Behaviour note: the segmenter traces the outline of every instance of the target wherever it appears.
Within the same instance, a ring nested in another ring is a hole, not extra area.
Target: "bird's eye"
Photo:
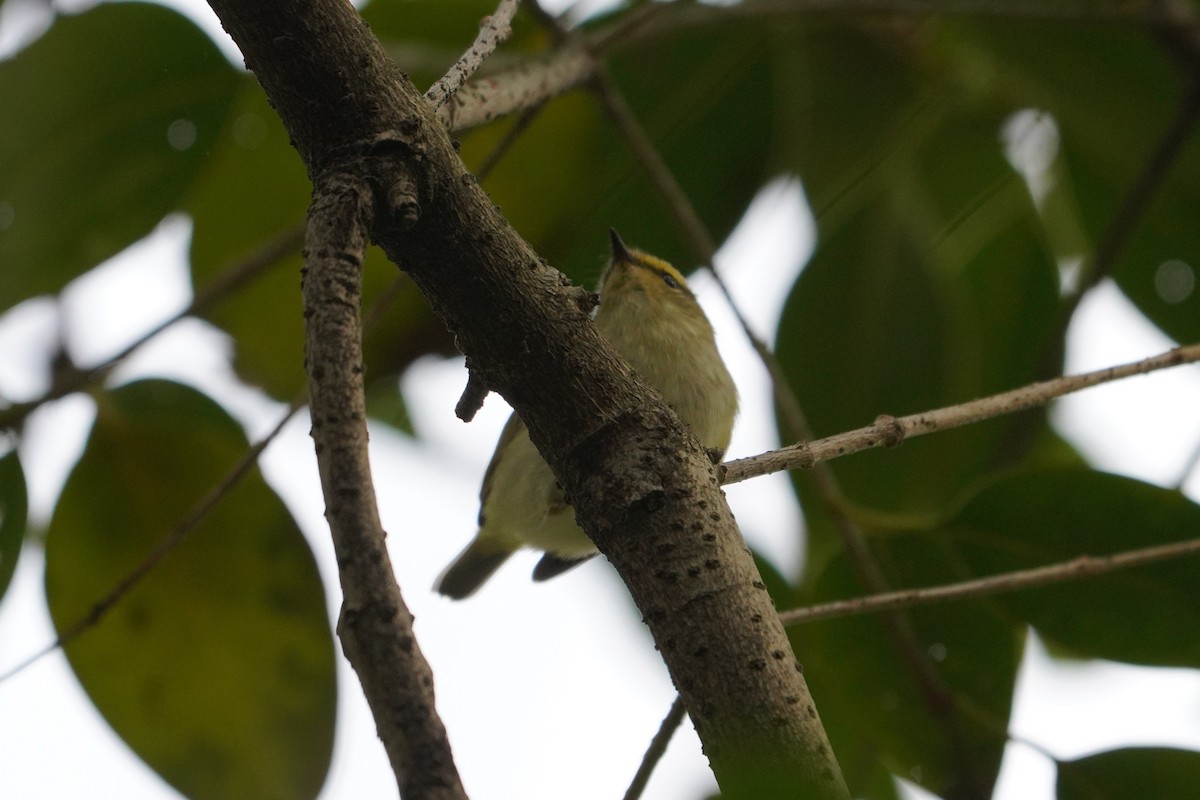
[[[679,285],[675,278],[669,273],[663,272],[661,275],[664,282],[667,286],[674,289],[679,287]]]

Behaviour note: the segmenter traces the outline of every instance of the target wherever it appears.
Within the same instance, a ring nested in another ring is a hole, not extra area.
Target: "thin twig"
[[[282,232],[245,257],[234,262],[209,284],[197,292],[189,305],[144,333],[116,354],[95,367],[57,371],[54,384],[41,396],[33,400],[12,405],[0,412],[0,430],[16,428],[35,410],[45,404],[100,382],[118,365],[151,340],[184,318],[201,314],[256,278],[283,258],[298,250],[303,240],[303,225],[297,225]]]
[[[482,182],[487,178],[520,137],[528,128],[545,107],[545,103],[543,102],[524,110],[508,130],[476,171],[477,178]]]
[[[1200,344],[1192,344],[1135,362],[1094,371],[1035,383],[1010,391],[956,405],[898,418],[883,415],[872,425],[810,442],[797,444],[759,455],[726,462],[723,483],[728,484],[783,470],[808,469],[821,462],[880,446],[895,447],[909,438],[965,425],[1046,404],[1058,397],[1111,381],[1190,363],[1200,360]]]
[[[1194,447],[1183,468],[1180,473],[1179,477],[1174,485],[1176,489],[1182,489],[1189,480],[1200,464],[1200,443],[1197,443]]]
[[[518,6],[518,0],[501,0],[494,13],[481,21],[480,29],[474,42],[445,75],[432,85],[425,94],[426,99],[436,108],[444,106],[477,70],[498,45],[511,36],[511,22]]]
[[[928,588],[904,590],[828,603],[782,612],[780,616],[785,625],[791,626],[817,620],[923,606],[945,601],[981,597],[1102,575],[1121,570],[1200,553],[1200,538],[1132,550],[1104,556],[1083,555],[1059,563]]]
[[[633,779],[622,800],[639,800],[644,791],[655,768],[665,753],[671,739],[685,717],[686,711],[681,697],[677,694],[670,709],[662,722],[658,731],[653,738]]]
[[[199,526],[206,518],[253,469],[259,457],[303,405],[303,393],[292,402],[287,412],[267,435],[250,447],[237,463],[138,564],[105,595],[96,602],[86,614],[62,633],[49,645],[0,675],[0,684],[13,677],[55,650],[65,646],[96,625]]]

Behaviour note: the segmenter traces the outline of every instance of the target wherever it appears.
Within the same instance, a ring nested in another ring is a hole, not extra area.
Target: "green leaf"
[[[968,115],[930,104],[897,146],[897,154],[861,184],[861,196],[844,198],[840,207],[821,223],[821,241],[787,300],[776,343],[782,364],[817,437],[867,425],[880,414],[905,415],[1020,386],[1038,369],[1056,314],[1054,270],[1040,237],[1038,221],[1023,186],[1000,155],[994,117]],[[996,464],[997,448],[1009,440],[1014,421],[1005,420],[907,442],[898,450],[869,452],[831,464],[849,498],[880,510],[936,511]],[[1035,431],[1043,424],[1039,415],[1027,423]]]
[[[950,68],[958,68],[967,59],[985,66],[987,90],[1052,114],[1060,130],[1061,177],[1076,208],[1093,253],[1104,242],[1122,206],[1173,123],[1188,89],[1170,49],[1146,26],[1077,25],[1065,26],[1009,22],[953,27],[963,41]],[[1139,309],[1177,341],[1200,340],[1200,295],[1195,286],[1200,265],[1200,231],[1193,223],[1200,198],[1200,149],[1183,146],[1154,195],[1139,204],[1139,216],[1113,267],[1113,278]]]
[[[23,470],[17,451],[13,450],[0,459],[0,599],[2,599],[11,581],[22,548],[27,522],[28,498]]]
[[[59,18],[47,34],[0,66],[0,108],[15,110],[0,128],[0,266],[6,276],[0,291],[0,310],[37,294],[57,292],[70,280],[147,234],[176,205],[202,164],[227,111],[236,83],[236,73],[212,41],[185,17],[155,4],[103,4],[84,14]]]
[[[1097,556],[1177,541],[1200,531],[1200,508],[1176,491],[1163,489],[1131,479],[1078,467],[1017,474],[994,483],[972,498],[947,527],[973,577],[1043,566],[1085,555]],[[1146,665],[1200,667],[1200,642],[1194,634],[1194,620],[1200,612],[1200,594],[1196,590],[1196,560],[1190,557],[1001,596],[997,599],[1012,615],[1035,626],[1043,637],[1081,657],[1093,657]]]
[[[932,270],[928,252],[910,238],[893,209],[881,204],[850,220],[823,241],[795,285],[785,307],[778,332],[777,351],[793,389],[817,437],[861,427],[883,413],[898,415],[934,408],[973,394],[973,353],[963,346],[968,334],[944,279]],[[962,446],[950,436],[911,441],[897,450],[867,452],[831,464],[847,495],[878,508],[917,508],[942,499],[953,489],[960,465],[948,455]],[[783,431],[785,440],[794,440],[795,432]]]
[[[298,242],[293,252],[271,265],[258,277],[203,313],[204,317],[231,335],[234,341],[234,365],[243,379],[262,388],[277,399],[289,400],[304,386],[302,309],[299,286],[301,237],[311,190],[301,159],[289,143],[285,129],[252,76],[243,76],[226,125],[220,132],[209,159],[185,205],[194,222],[190,256],[193,285],[200,294],[264,244],[292,233]]]
[[[1129,798],[1153,798],[1157,800],[1186,800],[1195,796],[1196,787],[1200,785],[1200,752],[1167,748],[1131,747],[1094,754],[1080,759],[1059,763],[1056,796],[1059,800],[1125,800]]]
[[[190,255],[193,282],[199,292],[225,277],[266,242],[292,235],[299,240],[311,192],[304,167],[260,87],[248,76],[243,79],[227,125],[219,135],[208,163],[186,205],[195,222]],[[241,378],[281,400],[291,400],[304,385],[303,356],[303,318],[298,276],[301,266],[300,246],[267,267],[255,279],[202,314],[234,339],[234,364]],[[428,353],[449,353],[454,347],[443,323],[432,314],[420,293],[377,248],[369,248],[364,269],[364,312],[369,314],[377,300],[399,280],[399,287],[386,311],[367,333],[364,346],[370,381],[394,384],[396,376],[413,360]],[[390,420],[405,416],[393,407],[387,413]]]
[[[314,798],[322,786],[331,756],[336,703],[335,660],[322,583],[308,545],[284,506],[254,470],[233,489],[182,544],[150,569],[142,581],[94,625],[64,647],[73,669],[99,711],[132,749],[174,787],[190,798],[273,797]],[[46,590],[52,617],[59,634],[70,629],[143,561],[245,454],[248,445],[239,426],[212,400],[182,385],[156,380],[129,384],[97,397],[97,418],[84,453],[67,482],[48,531],[46,543]]]
[[[981,101],[951,76],[928,72],[925,62],[875,29],[813,24],[806,29],[795,78],[806,91],[792,94],[799,143],[791,153],[817,217],[819,242],[786,303],[775,342],[782,366],[816,437],[869,425],[877,416],[916,413],[1016,387],[1057,368],[1059,307],[1056,265],[1028,191],[1001,151],[1000,130],[1012,108],[1000,97]],[[830,464],[841,490],[866,526],[891,524],[896,513],[942,514],[967,489],[994,471],[1027,458],[1046,431],[1044,412],[1037,411],[908,442],[896,450],[866,452]],[[811,558],[819,574],[821,558],[841,547],[821,502],[802,473],[795,478],[806,516]],[[782,430],[785,440],[793,440],[798,432]],[[856,53],[849,67],[844,53]]]
[[[913,116],[919,113],[920,78],[900,48],[893,47],[887,37],[858,26],[834,24],[797,25],[798,43],[780,54],[778,73],[781,99],[787,100],[781,112],[782,129],[779,136],[788,163],[801,177],[814,215],[827,223],[846,199],[872,181],[871,174],[895,147],[894,140]]]
[[[653,39],[653,46],[628,46],[613,53],[609,60],[611,77],[715,239],[721,241],[739,220],[749,202],[774,170],[772,127],[777,119],[775,56],[793,46],[762,20],[691,25]],[[483,184],[505,215],[539,253],[578,282],[591,283],[605,261],[607,228],[615,227],[628,242],[675,263],[688,273],[696,261],[663,201],[595,96],[579,89],[548,102]],[[482,163],[504,138],[514,123],[510,119],[463,136],[462,158],[473,169]]]
[[[817,621],[793,627],[788,631],[841,767],[854,796],[882,797],[880,766],[943,797],[988,797],[998,773],[1022,643],[1018,629],[986,602],[965,602],[904,611],[904,627],[910,630],[915,647],[911,652],[899,643],[903,637],[884,614],[870,614]],[[957,579],[956,555],[941,543],[917,536],[895,536],[873,542],[875,554],[891,587],[935,585]],[[863,595],[862,587],[844,556],[837,556],[825,568],[804,600],[814,603]],[[924,667],[914,667],[914,656]]]

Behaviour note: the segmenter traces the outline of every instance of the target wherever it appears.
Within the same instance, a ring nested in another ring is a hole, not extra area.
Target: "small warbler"
[[[704,445],[721,454],[728,447],[737,407],[737,390],[715,344],[713,329],[682,276],[670,263],[626,247],[616,233],[610,230],[612,255],[600,283],[600,303],[594,319],[595,325],[625,360],[659,391],[683,422],[691,427]],[[597,554],[596,548],[580,528],[551,471],[530,440],[524,423],[513,413],[504,428],[483,480],[478,534],[437,580],[436,591],[453,598],[462,599],[477,590],[509,556],[524,546],[545,551],[533,572],[534,581],[546,580]]]

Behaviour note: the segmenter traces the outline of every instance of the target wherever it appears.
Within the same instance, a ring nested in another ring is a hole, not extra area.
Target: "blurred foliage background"
[[[598,42],[609,74],[718,243],[730,232],[760,188],[781,175],[800,179],[818,225],[817,249],[791,289],[774,342],[781,368],[816,437],[1014,387],[1060,373],[1066,328],[1083,293],[1109,279],[1169,338],[1200,342],[1200,216],[1200,27],[1193,2],[948,2],[935,2],[807,3],[800,0],[711,7],[685,2],[621,7],[580,22],[575,34]],[[0,66],[0,311],[57,293],[179,211],[193,220],[190,264],[197,314],[231,336],[240,378],[285,403],[303,387],[298,241],[310,190],[301,164],[253,77],[235,67],[189,19],[158,5],[120,2],[65,16]],[[319,577],[297,524],[262,478],[250,476],[89,635],[65,648],[79,679],[110,724],[146,762],[188,797],[312,797],[329,764],[334,722],[333,648]],[[896,798],[895,773],[947,798],[990,798],[1005,743],[1016,672],[1029,625],[1063,657],[1099,657],[1136,664],[1199,668],[1200,573],[1187,559],[1077,583],[908,612],[903,632],[877,616],[824,621],[798,629],[795,643],[851,789],[859,797]],[[805,574],[787,574],[760,562],[781,609],[867,592],[836,528],[847,519],[867,538],[888,587],[927,586],[1197,536],[1200,508],[1178,492],[1099,472],[1052,430],[1040,409],[833,462],[835,502],[803,473],[793,479],[804,513]],[[164,380],[112,386],[64,349],[45,362],[48,397],[16,398],[0,415],[16,442],[24,416],[47,398],[82,389],[94,396],[99,415],[46,531],[25,531],[25,478],[14,450],[0,461],[0,593],[6,588],[23,540],[45,541],[47,601],[60,634],[72,629],[247,452],[246,436],[222,408],[196,391]],[[522,236],[574,281],[592,283],[606,228],[682,266],[700,261],[594,92],[583,87],[518,116],[458,134],[463,158]],[[385,301],[366,342],[372,416],[413,436],[398,378],[417,357],[454,352],[452,341],[411,284],[375,250],[366,264],[367,307]],[[465,47],[491,0],[373,0],[362,14],[420,89],[435,81]],[[1200,755],[1172,749],[1129,748],[1058,764],[1060,798],[1191,797],[1200,783]],[[498,75],[558,47],[555,33],[525,11],[486,71]]]

